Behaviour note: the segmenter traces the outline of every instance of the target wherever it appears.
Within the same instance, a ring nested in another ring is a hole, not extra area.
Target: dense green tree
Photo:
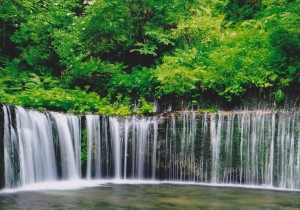
[[[199,3],[195,0],[186,2],[182,1],[176,1],[168,0],[164,1],[150,0],[113,0],[99,1],[94,2],[86,11],[85,25],[83,35],[83,39],[90,56],[100,58],[104,60],[123,62],[130,67],[137,65],[149,66],[154,63],[157,58],[165,52],[169,51],[174,48],[173,39],[171,35],[172,29],[176,28],[179,21],[189,15],[189,9]]]
[[[139,113],[149,113],[152,109],[152,103],[155,99],[166,100],[207,100],[216,101],[222,100],[226,102],[237,101],[256,92],[268,95],[277,103],[283,102],[286,95],[295,94],[300,87],[300,69],[299,58],[300,52],[299,1],[291,0],[212,0],[193,0],[189,1],[175,0],[160,1],[156,0],[97,0],[93,1],[73,0],[35,0],[31,1],[19,0],[1,0],[0,5],[0,32],[1,36],[0,57],[0,102],[7,102],[34,108],[43,108],[75,112],[98,112],[106,114],[118,114],[125,115],[131,113],[134,104],[140,106],[135,110]]]
[[[19,29],[13,35],[11,39],[16,43],[17,47],[20,51],[20,59],[32,70],[40,74],[47,72],[50,72],[59,77],[64,66],[60,66],[58,54],[55,49],[55,45],[56,32],[59,30],[67,30],[73,22],[75,16],[74,9],[81,6],[74,0],[61,0],[56,2],[48,1],[44,1],[40,9],[27,17],[25,21],[21,23]]]

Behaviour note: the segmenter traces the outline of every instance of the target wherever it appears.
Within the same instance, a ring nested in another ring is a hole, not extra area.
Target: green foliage
[[[275,102],[279,103],[282,102],[285,97],[285,95],[282,90],[279,90],[275,92]]]
[[[230,101],[235,96],[241,96],[248,88],[267,88],[273,85],[269,81],[269,77],[273,76],[272,69],[270,68],[272,51],[270,51],[271,47],[269,43],[267,34],[263,31],[256,31],[240,28],[240,31],[228,31],[223,40],[221,46],[212,51],[210,55],[210,70],[205,75],[205,82],[207,86],[213,89],[228,100]]]
[[[165,94],[171,94],[179,96],[183,96],[186,93],[196,89],[196,84],[201,80],[202,72],[203,72],[197,65],[196,49],[192,49],[187,51],[180,50],[176,51],[174,56],[165,56],[161,65],[157,66],[156,72],[156,76],[161,85],[158,87],[159,93],[158,91],[158,96]]]
[[[75,61],[68,69],[63,72],[63,81],[67,84],[74,86],[78,86],[82,88],[89,86],[91,90],[96,92],[103,96],[107,95],[108,90],[110,81],[115,77],[119,75],[122,71],[123,67],[122,63],[115,63],[113,64],[108,62],[102,61],[99,59],[91,59],[87,61]]]
[[[147,102],[144,98],[140,98],[139,100],[140,106],[137,110],[136,113],[138,114],[142,114],[146,115],[148,114],[153,113],[154,109],[153,111],[153,103],[151,103]]]
[[[101,109],[100,108],[110,104],[104,99],[100,99],[99,95],[94,92],[86,93],[88,92],[78,89],[70,90],[61,85],[59,80],[48,75],[40,76],[32,72],[26,71],[18,71],[16,66],[11,65],[1,69],[0,74],[1,74],[0,81],[1,87],[0,102],[5,103],[9,103],[19,105],[30,108],[39,109],[46,109],[53,110],[76,113],[97,112]]]
[[[67,90],[59,88],[55,88],[48,90],[38,88],[33,89],[29,89],[13,95],[10,95],[6,98],[2,99],[2,101],[30,108],[38,109],[43,108],[50,110],[54,110],[68,112],[76,113],[91,112],[96,112],[100,109],[101,102],[98,95],[95,93],[91,93],[87,94],[86,92],[79,90]]]
[[[82,139],[81,144],[81,165],[86,165],[87,161],[87,150],[88,152],[87,145],[87,131],[84,127],[82,130],[81,139]]]
[[[37,73],[41,73],[50,72],[50,69],[55,70],[54,74],[59,75],[61,67],[58,62],[58,56],[55,50],[55,41],[57,30],[65,30],[72,24],[75,14],[72,10],[79,6],[76,0],[59,0],[54,3],[50,1],[45,1],[34,13],[27,16],[25,21],[21,23],[18,30],[12,35],[11,39],[20,51],[20,57],[31,69]]]
[[[154,110],[150,101],[157,99],[186,99],[197,101],[201,96],[213,101],[217,97],[229,102],[253,93],[270,93],[276,103],[282,103],[289,94],[295,94],[300,87],[300,56],[299,1],[276,0],[229,0],[225,1],[215,0],[167,1],[145,0],[98,0],[94,1],[70,0],[45,1],[3,0],[0,3],[0,32],[1,36],[0,55],[0,102],[12,103],[32,108],[47,109],[76,113],[93,112],[111,115],[115,114],[127,115],[132,113],[133,105],[138,102],[137,114],[149,114]]]
[[[129,74],[128,74],[124,72],[117,74],[110,80],[108,91],[109,91],[109,95],[112,99],[114,101],[116,100],[117,96],[121,94],[123,98],[126,97],[130,97],[134,100],[135,99],[136,100],[141,97],[147,98],[153,100],[153,93],[155,90],[157,84],[157,80],[155,76],[153,71],[147,68],[141,68],[143,69],[136,68]]]
[[[82,31],[82,35],[87,51],[94,57],[100,58],[104,60],[114,61],[121,61],[128,65],[139,65],[148,66],[155,63],[155,58],[159,56],[173,48],[173,38],[171,34],[171,29],[176,28],[176,25],[180,18],[189,15],[190,10],[188,8],[198,4],[197,0],[187,2],[166,0],[162,2],[161,1],[145,0],[139,1],[131,0],[127,1],[117,0],[106,0],[104,1],[97,1],[87,8],[86,13],[87,15],[85,19],[86,25]]]
[[[215,109],[199,109],[198,112],[201,113],[216,113],[219,111]]]
[[[241,21],[249,19],[252,19],[256,13],[258,13],[262,8],[262,0],[229,0],[224,9],[225,14],[225,18],[230,21]]]

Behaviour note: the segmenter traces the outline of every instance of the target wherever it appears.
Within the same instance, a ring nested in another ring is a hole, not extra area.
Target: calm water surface
[[[190,185],[158,184],[147,185],[113,184],[106,184],[101,186],[71,190],[51,190],[8,193],[0,193],[0,209],[36,209],[40,210],[45,209],[137,209],[211,209],[213,210],[218,209],[251,209],[255,210],[262,209],[300,209],[300,192],[278,191],[270,190],[223,187],[200,186]]]

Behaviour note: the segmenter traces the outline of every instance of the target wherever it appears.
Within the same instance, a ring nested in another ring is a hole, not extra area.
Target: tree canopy
[[[151,103],[155,100],[217,101],[232,102],[240,102],[246,97],[253,95],[267,95],[279,105],[284,100],[286,95],[295,93],[300,87],[300,42],[299,13],[300,3],[296,0],[192,0],[188,1],[178,0],[96,0],[92,1],[80,0],[35,0],[31,1],[21,0],[1,0],[0,5],[0,32],[1,36],[0,57],[0,102],[17,104],[33,108],[48,109],[81,113],[86,112],[97,112],[105,114],[130,114],[134,104],[138,104],[137,113],[148,113],[153,111]]]

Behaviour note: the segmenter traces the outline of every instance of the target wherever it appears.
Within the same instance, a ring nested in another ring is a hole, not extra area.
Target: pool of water
[[[163,184],[151,183],[153,184],[125,184],[106,183],[100,185],[69,190],[57,189],[45,190],[5,192],[0,192],[0,209],[72,209],[167,209],[231,209],[251,209],[255,210],[262,209],[300,209],[300,192],[259,189],[253,189],[229,187],[193,185]]]

